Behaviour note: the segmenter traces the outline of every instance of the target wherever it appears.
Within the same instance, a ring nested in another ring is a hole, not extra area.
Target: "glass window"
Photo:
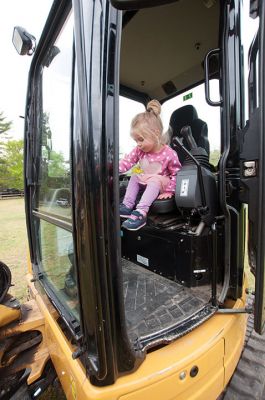
[[[192,105],[196,108],[199,118],[207,123],[208,129],[208,136],[210,147],[210,161],[213,165],[217,165],[220,157],[220,107],[212,107],[207,104],[205,98],[205,90],[204,83],[196,87],[185,92],[165,102],[162,106],[161,117],[165,132],[168,130],[171,114],[177,109],[186,105]],[[136,114],[145,110],[144,104],[120,96],[120,158],[130,151],[135,145],[135,143],[130,136],[130,124],[132,119]],[[214,102],[219,100],[219,81],[216,79],[211,80],[211,98]]]
[[[39,197],[39,210],[61,215],[71,218],[70,157],[70,126],[71,104],[71,85],[72,63],[73,23],[72,15],[68,20],[55,43],[50,49],[44,61],[43,78],[43,101],[41,149],[41,172],[40,177],[41,181]]]
[[[244,59],[244,75],[245,97],[245,119],[247,120],[249,117],[249,108],[248,110],[249,105],[248,101],[249,93],[248,83],[249,73],[249,53],[250,47],[258,29],[259,22],[259,18],[253,19],[249,16],[249,6],[250,8],[249,0],[246,0],[243,4],[242,23],[242,27],[241,36],[243,49]],[[256,63],[256,76],[258,80],[258,57]],[[257,104],[258,102],[258,95],[256,99]]]
[[[42,109],[40,147],[40,152],[39,189],[37,205],[34,214],[38,221],[36,234],[39,241],[39,271],[42,275],[42,281],[45,288],[53,300],[62,316],[71,321],[71,326],[80,321],[79,315],[76,271],[74,263],[72,228],[71,183],[71,164],[70,160],[72,91],[73,47],[73,18],[70,14],[55,42],[48,51],[43,61],[42,90]]]
[[[210,161],[213,165],[217,165],[219,160],[220,154],[220,107],[213,107],[207,104],[205,98],[205,87],[203,83],[165,102],[162,107],[162,112],[161,116],[165,130],[169,129],[168,128],[171,115],[175,110],[187,105],[193,105],[197,111],[198,117],[200,119],[207,123],[208,129],[208,138],[210,146]],[[219,101],[219,81],[216,79],[211,81],[211,100],[215,101]]]
[[[119,157],[122,158],[126,154],[130,152],[136,145],[134,141],[130,135],[130,127],[132,119],[139,113],[144,112],[145,108],[143,104],[139,102],[120,96],[119,109],[120,107],[119,114],[119,130],[120,134],[119,139],[120,143],[119,144]]]
[[[39,238],[41,246],[41,272],[46,283],[52,291],[56,293],[57,297],[60,302],[75,318],[75,319],[79,320],[79,312],[77,294],[77,285],[74,265],[73,246],[72,234],[66,230],[40,219],[39,234]]]

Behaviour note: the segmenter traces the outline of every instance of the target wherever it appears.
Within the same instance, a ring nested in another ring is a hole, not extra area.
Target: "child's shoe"
[[[146,225],[147,217],[139,212],[139,211],[136,210],[131,213],[130,218],[123,222],[122,227],[128,230],[135,231],[141,228],[145,225]]]
[[[120,214],[120,217],[128,218],[131,214],[132,213],[132,209],[129,208],[123,204],[120,204],[119,210]]]

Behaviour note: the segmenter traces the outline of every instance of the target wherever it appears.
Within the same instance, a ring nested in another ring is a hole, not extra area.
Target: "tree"
[[[6,117],[3,116],[3,112],[0,112],[0,133],[1,135],[4,134],[11,129],[12,123],[12,121],[5,122]]]
[[[5,143],[5,153],[2,159],[2,168],[0,168],[0,187],[5,188],[14,188],[18,189],[23,190],[24,185],[23,180],[23,140],[10,140]]]
[[[10,129],[11,129],[12,125],[12,121],[5,122],[6,118],[5,116],[4,118],[3,112],[0,112],[0,165],[1,163],[1,157],[3,157],[5,150],[5,145],[7,140],[11,138],[7,134]]]
[[[49,122],[49,113],[45,112],[42,115],[42,131],[41,135],[42,145],[42,160],[43,164],[42,166],[43,170],[49,169],[45,172],[48,176],[53,178],[58,177],[65,177],[68,172],[67,163],[65,162],[63,153],[52,150],[52,133]]]
[[[63,177],[67,176],[69,168],[67,168],[66,162],[65,162],[63,153],[51,150],[50,153],[50,158],[48,164],[48,173],[49,177]]]
[[[45,112],[42,115],[42,146],[48,146],[49,148],[50,141],[52,137],[52,134],[49,123],[49,113]]]
[[[6,121],[6,116],[5,118],[3,112],[0,112],[0,187],[2,188],[6,188],[7,170],[8,165],[5,155],[6,157],[6,146],[7,142],[10,137],[8,135],[8,131],[11,129],[12,123],[11,121]]]
[[[7,188],[7,163],[6,159],[0,156],[0,190]]]

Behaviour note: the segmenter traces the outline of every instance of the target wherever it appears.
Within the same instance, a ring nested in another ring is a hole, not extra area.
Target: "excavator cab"
[[[219,0],[103,0],[55,0],[34,53],[29,74],[25,121],[25,204],[30,256],[28,283],[32,300],[42,316],[34,326],[34,331],[40,331],[51,362],[69,399],[116,399],[131,400],[146,397],[154,399],[216,399],[228,384],[242,353],[248,314],[254,310],[256,331],[262,334],[264,323],[264,217],[263,206],[265,193],[264,170],[264,22],[265,10],[263,1]],[[122,229],[118,207],[128,179],[118,175],[118,162],[134,145],[130,137],[130,120],[139,112],[144,110],[149,100],[155,98],[162,104],[163,123],[171,146],[179,155],[183,166],[177,176],[176,192],[173,199],[153,202],[146,226],[135,232]],[[247,234],[251,269],[256,275],[255,303],[252,307],[246,307],[245,244]],[[22,55],[32,48],[31,35],[21,28],[15,30],[15,40]],[[250,47],[245,41],[244,33],[249,25],[245,18],[249,11],[258,31]],[[41,380],[41,373],[27,376],[28,388],[35,382],[34,397]]]

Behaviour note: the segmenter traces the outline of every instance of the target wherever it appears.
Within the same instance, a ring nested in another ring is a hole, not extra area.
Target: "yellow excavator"
[[[25,205],[29,250],[27,281],[29,300],[22,305],[7,293],[12,278],[7,265],[0,263],[0,399],[34,399],[40,397],[48,386],[58,379],[67,399],[96,400],[169,400],[262,399],[264,388],[264,322],[265,210],[265,144],[264,140],[265,58],[264,27],[265,3],[261,0],[54,0],[39,41],[20,26],[14,27],[13,42],[19,55],[33,55],[29,74],[25,113]],[[118,161],[132,146],[129,131],[130,120],[138,112],[143,111],[151,98],[161,102],[163,121],[169,144],[178,154],[182,167],[177,175],[175,197],[154,200],[144,227],[134,231],[123,229],[118,209],[128,183],[129,175],[118,175]],[[255,293],[248,291],[245,252],[255,280]],[[245,40],[251,19],[257,27],[250,44]]]

